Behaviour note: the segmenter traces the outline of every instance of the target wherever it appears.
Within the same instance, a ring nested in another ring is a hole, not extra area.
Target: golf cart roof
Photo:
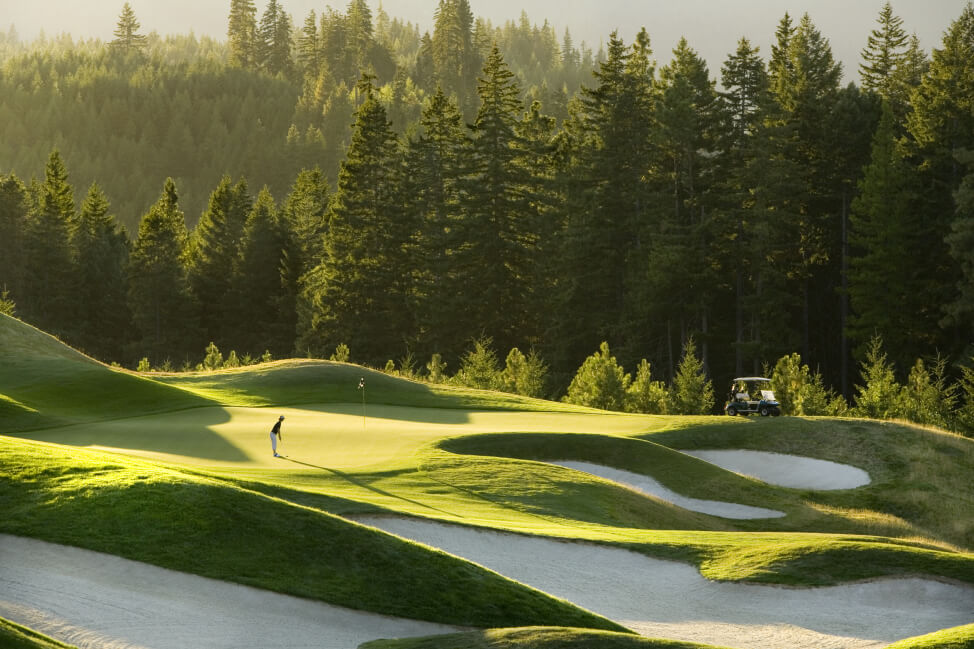
[[[753,382],[770,382],[770,378],[760,377],[737,377],[732,380],[736,382],[738,381]]]

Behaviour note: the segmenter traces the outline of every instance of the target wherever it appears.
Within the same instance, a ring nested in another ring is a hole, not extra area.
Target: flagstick
[[[366,410],[365,387],[364,377],[360,379],[359,388],[362,392],[363,419],[363,432],[366,428]]]

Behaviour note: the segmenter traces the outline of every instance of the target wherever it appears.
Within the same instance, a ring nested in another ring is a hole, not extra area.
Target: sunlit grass
[[[362,644],[359,649],[591,649],[596,647],[602,649],[717,649],[709,645],[649,638],[617,633],[565,628],[519,628],[515,629],[493,629],[453,634],[396,640],[378,640]]]

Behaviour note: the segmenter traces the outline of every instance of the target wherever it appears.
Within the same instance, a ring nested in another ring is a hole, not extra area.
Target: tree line
[[[863,51],[862,85],[840,86],[841,68],[809,16],[781,18],[768,62],[745,38],[720,68],[721,90],[698,54],[683,40],[658,71],[645,29],[629,45],[613,34],[588,83],[565,104],[565,118],[556,118],[542,100],[531,100],[497,43],[484,55],[477,42],[466,2],[442,0],[436,20],[445,20],[440,36],[463,44],[448,67],[436,69],[436,32],[430,40],[434,65],[424,69],[422,40],[411,63],[435,81],[412,127],[396,130],[393,86],[381,84],[379,54],[351,26],[368,24],[353,1],[346,14],[306,22],[305,53],[292,72],[269,70],[257,47],[227,68],[278,84],[300,71],[305,90],[323,79],[347,84],[352,69],[359,73],[345,109],[353,120],[336,179],[308,164],[282,193],[265,186],[254,198],[246,179],[222,177],[192,230],[183,211],[178,179],[170,179],[140,220],[134,242],[122,233],[99,186],[94,184],[77,214],[61,154],[50,154],[43,183],[4,176],[0,201],[0,278],[23,317],[106,359],[180,363],[212,341],[245,354],[326,356],[343,343],[353,351],[353,360],[379,367],[394,357],[438,355],[453,368],[474,339],[489,335],[500,349],[534,349],[550,366],[554,394],[566,390],[577,367],[606,340],[627,367],[650,358],[659,380],[672,380],[691,337],[697,342],[703,369],[718,380],[752,372],[797,350],[830,387],[851,396],[854,367],[878,333],[900,373],[938,352],[962,364],[970,355],[972,177],[969,168],[974,131],[974,9],[969,5],[945,32],[942,44],[929,59],[886,4]],[[325,48],[319,25],[343,24],[345,48]],[[329,58],[355,50],[354,64]],[[481,65],[473,79],[466,77],[475,59]]]

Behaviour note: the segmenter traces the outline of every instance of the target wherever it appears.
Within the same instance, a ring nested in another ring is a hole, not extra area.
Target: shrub
[[[210,342],[205,351],[205,356],[202,363],[202,369],[212,371],[223,367],[223,357],[216,345],[212,342]]]
[[[237,368],[241,366],[241,364],[234,349],[230,353],[223,363],[223,367],[227,369]]]
[[[14,300],[9,297],[9,291],[5,290],[0,295],[0,314],[7,315],[13,317],[15,316],[16,306]]]
[[[802,364],[799,354],[795,353],[779,358],[771,376],[773,390],[781,406],[782,412],[787,415],[830,416],[840,416],[846,413],[847,406],[844,399],[830,390],[826,390],[820,373],[812,374],[807,365]]]
[[[608,410],[622,411],[625,407],[627,390],[631,382],[631,376],[627,374],[610,353],[608,343],[602,342],[598,352],[586,358],[573,378],[563,401],[570,403]]]
[[[946,379],[946,360],[939,356],[933,366],[929,371],[921,358],[917,360],[898,396],[896,410],[898,415],[918,424],[937,426],[946,429],[951,427],[954,411],[958,398],[956,385],[948,385]]]
[[[137,372],[151,372],[151,366],[149,361],[147,357],[143,357],[139,362],[137,368]]]
[[[336,362],[346,363],[349,361],[350,353],[349,347],[344,343],[340,343],[336,348],[334,353],[330,356],[329,360]]]
[[[445,378],[444,371],[447,365],[444,361],[443,363],[441,354],[437,353],[433,353],[430,362],[425,365],[428,372],[428,379],[430,382],[437,383],[443,382],[444,378]]]
[[[690,338],[685,345],[684,354],[670,388],[669,399],[672,414],[695,415],[710,414],[714,408],[715,398],[712,382],[707,378],[701,361],[697,358],[694,339]]]
[[[626,393],[625,410],[628,412],[650,414],[666,414],[668,410],[668,391],[662,381],[652,381],[650,363],[643,358],[637,369],[636,376]]]
[[[870,341],[865,360],[861,364],[861,376],[865,383],[864,386],[856,386],[855,406],[853,410],[856,415],[877,419],[887,419],[895,416],[898,398],[901,388],[896,382],[892,365],[887,362],[887,357],[882,348],[882,338],[877,335]]]
[[[515,347],[510,350],[505,362],[505,368],[501,374],[501,390],[526,396],[540,398],[544,394],[548,368],[542,359],[533,349],[527,357]]]
[[[461,367],[453,381],[465,386],[482,389],[499,389],[501,382],[500,373],[496,355],[492,348],[492,339],[488,337],[483,337],[472,342],[474,347],[461,358]]]

